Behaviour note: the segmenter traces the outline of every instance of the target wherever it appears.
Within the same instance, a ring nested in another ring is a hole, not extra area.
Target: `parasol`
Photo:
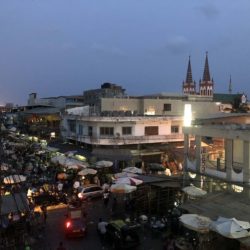
[[[202,216],[195,214],[183,214],[183,215],[179,217],[179,219],[185,227],[200,233],[206,233],[209,231],[209,227],[212,221],[208,217]]]
[[[220,234],[224,236],[224,237],[236,239],[237,238],[249,237],[250,235],[250,223],[245,221],[240,221],[234,218],[229,218],[219,217],[216,221],[212,222],[210,226],[211,230],[215,231]]]
[[[128,168],[124,168],[122,171],[124,172],[138,174],[142,174],[142,169],[135,167],[126,167]]]
[[[104,160],[102,160],[97,162],[96,161],[95,166],[98,168],[102,168],[109,167],[113,166],[113,162]]]
[[[135,186],[133,186],[125,184],[113,184],[110,189],[112,193],[119,193],[123,194],[130,193],[136,190],[138,188]]]
[[[119,178],[114,182],[117,184],[126,184],[130,185],[135,186],[139,185],[143,183],[143,181],[132,177],[121,177],[123,178]]]
[[[195,197],[201,197],[207,194],[207,192],[206,191],[201,189],[194,186],[186,186],[188,187],[184,187],[182,190],[187,194],[190,196]]]
[[[139,176],[137,174],[126,172],[122,172],[114,174],[115,179],[116,178],[129,177],[134,177]]]
[[[5,177],[3,180],[3,182],[6,184],[13,184],[22,182],[26,181],[26,176],[22,175],[12,175]]]
[[[93,175],[97,173],[97,170],[89,168],[85,168],[87,169],[84,169],[79,172],[78,171],[78,175],[84,176],[85,175]]]

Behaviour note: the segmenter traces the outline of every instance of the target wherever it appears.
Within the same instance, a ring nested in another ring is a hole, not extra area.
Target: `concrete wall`
[[[143,99],[135,98],[137,99],[131,98],[102,98],[101,103],[101,107],[102,105],[101,111],[137,111],[139,115],[144,115],[147,110],[154,110],[156,115],[163,115],[165,116],[170,115],[179,116],[183,116],[184,112],[184,108],[185,104],[192,104],[192,112],[194,118],[198,117],[201,118],[206,117],[210,114],[220,113],[219,107],[215,102],[207,101],[187,101],[175,99]],[[164,111],[164,104],[171,104],[171,111]]]

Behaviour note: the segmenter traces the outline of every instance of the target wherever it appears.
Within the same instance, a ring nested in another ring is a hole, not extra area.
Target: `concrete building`
[[[83,96],[81,95],[61,96],[56,97],[38,98],[38,97],[37,93],[30,93],[29,96],[27,105],[28,107],[26,108],[30,108],[38,106],[49,106],[61,109],[62,110],[69,108],[78,107],[83,105]]]
[[[186,172],[190,172],[190,176],[195,176],[192,174],[197,174],[194,181],[197,184],[211,192],[213,191],[232,190],[239,192],[244,191],[249,193],[250,181],[250,114],[220,114],[220,115],[196,121],[195,120],[192,126],[183,128],[184,135],[185,139],[184,143],[185,167]],[[193,139],[189,139],[191,135]]]

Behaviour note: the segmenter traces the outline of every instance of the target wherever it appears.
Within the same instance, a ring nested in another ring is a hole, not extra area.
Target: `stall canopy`
[[[250,209],[249,211],[250,204],[250,200],[245,198],[244,194],[235,194],[227,192],[219,192],[205,195],[202,199],[196,200],[190,200],[180,206],[189,212],[189,213],[193,213],[209,217],[213,220],[215,220],[220,216],[228,218],[236,218],[243,221],[250,221]]]
[[[13,194],[1,196],[1,216],[7,215],[12,212],[12,213],[23,212],[29,211],[28,199],[25,193],[15,193]]]

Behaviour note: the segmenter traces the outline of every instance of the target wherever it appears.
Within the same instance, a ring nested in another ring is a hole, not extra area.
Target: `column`
[[[232,179],[232,171],[233,171],[232,167],[233,151],[233,140],[231,139],[226,139],[225,142],[225,151],[226,167],[226,178],[228,182],[229,180],[229,183]]]
[[[189,134],[184,134],[184,158],[183,173],[183,187],[185,186],[188,179],[188,174],[187,161],[189,146]]]
[[[244,189],[244,193],[248,196],[246,197],[250,198],[250,142],[248,141],[244,141],[243,152],[243,175]]]
[[[196,153],[195,151],[196,163],[196,171],[197,173],[201,173],[201,163],[200,165],[201,159],[201,136],[196,135],[195,137],[195,141],[196,149],[195,147]]]

